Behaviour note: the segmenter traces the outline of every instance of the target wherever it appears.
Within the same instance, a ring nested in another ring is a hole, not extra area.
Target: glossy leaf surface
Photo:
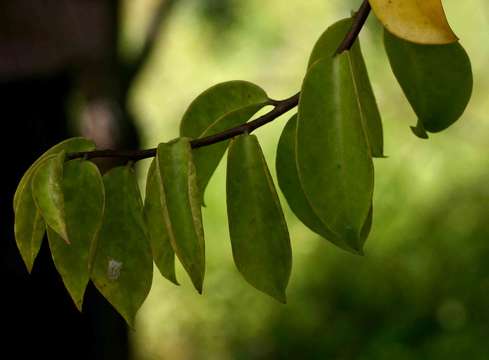
[[[309,70],[304,80],[299,107],[297,134],[297,157],[299,176],[305,194],[314,212],[325,225],[347,244],[358,251],[362,249],[363,241],[361,233],[371,207],[373,191],[373,165],[362,121],[348,53],[344,53],[333,58],[324,58],[316,62]]]
[[[399,37],[412,42],[423,44],[444,44],[456,42],[457,38],[451,29],[446,18],[443,8],[441,0],[369,0],[373,10],[377,17],[387,30]]]
[[[63,150],[67,152],[87,151],[95,149],[93,142],[83,138],[71,138],[60,143],[54,146],[47,151],[39,158],[30,167],[23,176],[16,190],[14,197],[14,202],[15,222],[14,226],[16,242],[23,259],[29,272],[31,271],[35,259],[39,251],[45,231],[45,224],[34,201],[32,193],[32,177],[39,164],[49,156],[56,154]]]
[[[98,237],[92,274],[92,279],[98,289],[103,295],[125,319],[130,325],[134,324],[135,314],[144,301],[151,287],[153,271],[153,264],[149,242],[143,217],[143,207],[135,173],[130,166],[113,168],[103,176],[106,197],[104,217]]]
[[[157,151],[157,168],[161,188],[161,204],[163,209],[164,219],[173,248],[177,256],[190,277],[193,284],[200,294],[202,291],[205,269],[205,249],[201,210],[201,198],[197,184],[195,165],[193,161],[189,138],[181,138],[171,142],[159,144]]]
[[[161,202],[161,194],[159,176],[157,172],[155,159],[153,160],[148,171],[146,187],[146,194],[144,204],[144,213],[153,255],[153,259],[161,274],[166,278],[176,284],[178,284],[175,273],[175,254],[170,241],[170,237],[165,222],[165,216]]]
[[[268,103],[268,98],[264,90],[254,84],[244,81],[231,81],[218,84],[205,91],[194,100],[184,115],[181,123],[180,136],[197,139],[218,133],[246,122],[260,109]],[[230,141],[224,141],[219,143],[194,150],[194,161],[196,168],[198,185],[202,196],[211,177],[218,165]]]
[[[391,67],[401,87],[417,116],[420,123],[417,127],[415,132],[418,136],[423,137],[423,129],[429,132],[438,132],[444,130],[456,121],[463,113],[471,97],[473,82],[470,60],[466,52],[458,42],[446,45],[420,45],[401,40],[385,30],[384,35],[384,42]]]
[[[81,160],[72,160],[65,164],[62,184],[67,230],[70,244],[66,244],[52,228],[47,228],[50,249],[56,267],[66,287],[77,307],[81,311],[84,293],[89,280],[92,262],[92,249],[96,244],[96,237],[102,221],[105,198],[103,181],[98,168],[92,162]]]
[[[228,157],[227,172],[227,206],[230,236],[235,264],[247,282],[259,290],[273,297],[280,302],[286,303],[286,296],[285,292],[290,275],[292,263],[291,249],[288,231],[277,194],[274,185],[257,139],[254,135],[240,135],[231,141]]]
[[[296,158],[297,152],[296,142],[297,138],[297,116],[295,115],[287,123],[281,135],[277,150],[276,165],[277,178],[280,187],[291,209],[298,219],[314,232],[338,246],[348,251],[358,253],[334,233],[321,221],[312,208],[304,193],[299,177]]]
[[[345,52],[349,58],[349,62],[356,91],[356,97],[360,108],[362,120],[367,134],[369,146],[373,157],[384,157],[383,142],[383,131],[381,117],[370,81],[360,45],[360,39],[357,39],[351,49]],[[337,47],[351,27],[352,23],[352,19],[343,19],[330,26],[322,35],[316,43],[311,54],[309,61],[309,67],[322,58],[332,57],[335,52]]]

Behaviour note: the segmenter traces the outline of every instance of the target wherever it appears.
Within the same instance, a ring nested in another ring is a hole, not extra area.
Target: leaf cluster
[[[135,315],[151,288],[154,262],[162,275],[176,285],[175,258],[181,263],[198,292],[202,294],[205,274],[205,244],[201,208],[204,204],[204,191],[217,166],[227,151],[226,197],[230,239],[236,267],[248,283],[282,303],[286,303],[286,289],[292,269],[292,253],[287,226],[274,182],[256,136],[249,133],[256,128],[243,126],[262,108],[271,105],[276,109],[286,101],[289,106],[296,96],[282,102],[270,99],[261,87],[245,81],[230,81],[211,87],[193,101],[182,118],[179,138],[159,145],[151,154],[155,156],[148,171],[144,203],[141,197],[132,163],[111,170],[102,176],[97,167],[86,158],[96,147],[90,140],[79,138],[68,139],[47,151],[25,173],[18,186],[14,199],[16,241],[27,268],[31,270],[46,231],[54,262],[76,306],[81,310],[85,288],[90,280],[129,323],[133,325]],[[325,31],[313,48],[297,103],[297,112],[285,125],[277,147],[276,169],[279,186],[294,214],[311,230],[346,251],[361,255],[371,229],[373,217],[374,158],[384,158],[384,143],[381,116],[369,78],[359,40],[338,54],[338,46],[357,24],[355,17],[338,21]],[[446,129],[461,116],[470,98],[472,87],[472,76],[469,58],[443,19],[428,14],[429,9],[438,9],[437,1],[409,2],[403,13],[399,1],[371,1],[374,11],[386,27],[384,43],[393,72],[418,118],[414,133],[420,137]],[[231,134],[197,147],[194,142],[221,134]],[[72,153],[88,155],[73,159]],[[236,127],[240,132],[228,132]]]

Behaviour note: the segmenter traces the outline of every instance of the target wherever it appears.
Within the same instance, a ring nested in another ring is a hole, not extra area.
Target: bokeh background
[[[156,273],[152,292],[139,313],[136,330],[131,334],[134,358],[141,359],[459,359],[489,359],[489,307],[489,71],[489,6],[485,0],[464,1],[448,0],[443,2],[449,21],[472,60],[475,83],[473,97],[462,119],[446,131],[425,141],[414,137],[409,128],[416,120],[389,67],[382,45],[382,28],[372,15],[361,35],[362,46],[383,119],[387,159],[375,159],[376,175],[373,230],[366,245],[366,256],[358,257],[345,253],[313,234],[296,219],[282,197],[293,246],[293,270],[288,292],[288,304],[283,306],[247,285],[233,265],[225,212],[225,161],[221,163],[207,190],[204,214],[208,265],[203,296],[196,295],[180,266],[177,275],[183,285],[175,287]],[[245,79],[260,84],[273,98],[285,98],[299,89],[313,44],[326,27],[358,7],[359,1],[329,0],[267,0],[227,0],[182,1],[176,6],[155,53],[133,91],[130,103],[139,115],[144,145],[151,146],[178,136],[179,120],[191,100],[212,84],[232,79]],[[127,24],[124,47],[129,53],[137,43],[154,1],[128,2],[125,12]],[[264,149],[270,169],[274,173],[276,144],[289,114],[256,132]]]
[[[417,121],[391,71],[382,46],[382,27],[371,15],[360,39],[384,123],[386,159],[375,159],[374,225],[363,257],[347,254],[312,233],[294,217],[282,196],[293,248],[293,269],[288,291],[288,304],[283,306],[245,283],[233,264],[226,217],[224,160],[219,166],[205,194],[207,206],[203,211],[206,239],[207,267],[203,296],[197,295],[179,264],[176,273],[182,286],[173,286],[155,271],[153,288],[127,337],[125,324],[91,285],[88,289],[83,314],[77,313],[54,268],[45,243],[31,275],[27,275],[15,245],[11,227],[1,226],[2,323],[6,331],[4,352],[14,351],[15,358],[29,358],[25,353],[52,359],[125,359],[129,357],[139,360],[349,359],[489,359],[489,117],[489,4],[487,0],[444,0],[444,5],[451,25],[472,59],[475,92],[463,118],[449,129],[426,140],[417,139],[408,128]],[[330,24],[348,15],[361,4],[361,0],[63,0],[36,2],[29,0],[1,0],[0,5],[0,102],[8,137],[17,140],[15,156],[3,156],[3,180],[9,183],[0,189],[2,221],[13,225],[11,198],[20,175],[43,150],[76,132],[95,138],[99,147],[151,147],[178,136],[179,122],[187,106],[199,93],[219,82],[238,79],[253,81],[264,88],[272,98],[281,99],[294,94],[300,87],[313,44]],[[275,154],[279,135],[292,112],[257,131],[271,171],[275,177]],[[142,189],[148,161],[138,163]],[[0,142],[2,154],[13,154],[7,140]],[[151,19],[163,8],[161,23]],[[105,168],[116,165],[112,162],[100,165]]]

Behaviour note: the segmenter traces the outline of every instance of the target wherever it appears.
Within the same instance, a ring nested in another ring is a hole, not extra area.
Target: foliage
[[[55,146],[34,163],[21,180],[14,201],[16,239],[27,267],[31,269],[46,228],[56,266],[77,306],[81,308],[84,289],[90,277],[102,293],[130,324],[151,288],[153,258],[164,277],[177,284],[174,267],[176,254],[198,291],[202,292],[205,268],[204,239],[201,210],[205,188],[229,145],[227,183],[228,219],[234,260],[239,270],[250,284],[282,302],[286,301],[285,291],[290,274],[292,259],[288,232],[273,182],[256,137],[248,134],[298,104],[298,114],[291,119],[284,130],[279,144],[276,164],[279,184],[290,206],[300,220],[313,231],[345,250],[361,254],[372,225],[374,173],[373,157],[383,157],[383,137],[381,120],[358,41],[353,43],[368,12],[368,2],[364,3],[353,19],[341,20],[326,30],[314,48],[299,96],[280,101],[270,99],[261,88],[248,82],[234,81],[214,86],[199,96],[190,106],[181,123],[181,138],[160,145],[153,151],[128,155],[129,165],[113,169],[102,176],[88,158],[98,156],[89,140],[75,138]],[[425,137],[425,131],[435,132],[445,129],[460,117],[471,96],[472,75],[467,55],[448,28],[442,11],[435,11],[429,22],[424,21],[428,10],[441,8],[441,2],[433,0],[420,5],[415,1],[408,2],[409,12],[394,10],[381,1],[371,1],[378,18],[396,35],[385,32],[385,44],[393,71],[419,119],[415,133]],[[144,205],[143,206],[131,162],[145,157],[149,153],[156,157],[149,171]],[[246,124],[261,108],[268,105],[275,106],[271,112]],[[346,35],[353,35],[350,45],[336,50]],[[412,41],[439,45],[418,45],[407,41]],[[439,66],[455,60],[455,65]]]

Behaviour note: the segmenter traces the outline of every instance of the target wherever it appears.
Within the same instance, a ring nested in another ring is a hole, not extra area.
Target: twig
[[[365,23],[368,17],[371,10],[371,7],[368,0],[364,0],[358,11],[355,13],[351,29],[347,34],[336,50],[335,55],[342,53],[342,52],[350,49],[353,45]]]
[[[197,148],[206,146],[230,139],[238,135],[245,133],[250,133],[262,126],[274,120],[292,109],[298,105],[300,97],[300,93],[298,93],[288,99],[280,100],[270,100],[270,104],[274,106],[272,110],[264,115],[254,120],[216,134],[201,138],[192,140],[191,143],[192,148]],[[156,148],[142,150],[98,150],[87,152],[70,153],[67,157],[69,159],[81,158],[90,159],[103,157],[108,158],[123,158],[129,161],[136,161],[156,156]],[[352,47],[360,32],[370,12],[370,7],[368,0],[364,0],[358,11],[356,12],[352,26],[341,43],[336,52],[338,54]]]

